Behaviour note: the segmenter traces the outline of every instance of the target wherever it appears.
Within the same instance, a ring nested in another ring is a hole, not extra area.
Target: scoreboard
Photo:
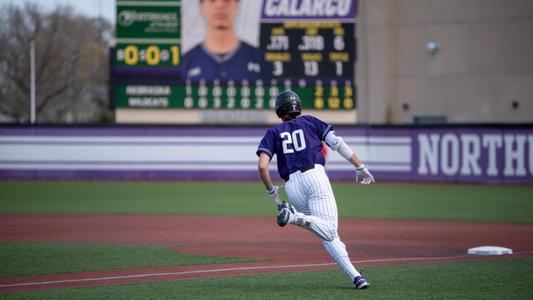
[[[178,117],[186,113],[213,112],[252,111],[271,115],[275,97],[282,90],[291,89],[301,96],[302,106],[307,112],[323,111],[332,116],[330,122],[338,121],[334,112],[350,112],[349,116],[355,116],[357,102],[355,80],[356,42],[355,38],[356,18],[356,0],[280,0],[246,1],[247,7],[256,6],[260,13],[256,47],[264,53],[264,60],[273,67],[259,79],[227,80],[212,78],[193,80],[183,77],[182,66],[182,40],[187,38],[187,32],[183,32],[182,16],[191,12],[183,8],[183,4],[200,5],[198,0],[181,0],[127,1],[117,0],[117,43],[112,52],[111,93],[117,112],[134,111],[138,114],[149,111],[173,112]],[[200,123],[207,121],[199,117],[193,122]],[[355,117],[340,122],[355,122]],[[240,1],[241,9],[245,1]]]

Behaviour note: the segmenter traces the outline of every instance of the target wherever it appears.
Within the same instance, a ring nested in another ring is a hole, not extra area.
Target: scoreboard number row
[[[122,63],[128,66],[136,66],[140,64],[145,64],[149,66],[156,66],[163,65],[178,66],[180,62],[180,50],[178,45],[173,45],[167,48],[161,49],[160,45],[149,45],[144,47],[140,45],[127,45],[123,48],[116,49],[116,60],[118,63]]]

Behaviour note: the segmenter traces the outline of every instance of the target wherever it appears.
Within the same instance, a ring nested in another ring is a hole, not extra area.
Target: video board
[[[221,54],[209,50],[209,13],[202,0],[126,1],[117,0],[117,43],[113,53],[111,77],[111,93],[116,109],[199,111],[233,111],[237,110],[269,112],[274,108],[274,98],[281,90],[292,89],[301,96],[303,109],[323,111],[354,111],[356,107],[355,65],[356,55],[356,0],[292,0],[234,1],[239,7],[240,21],[236,20],[237,33],[248,32],[248,37],[238,36],[238,46],[234,49]],[[194,30],[201,25],[207,28],[200,34]],[[242,18],[252,14],[257,17]]]

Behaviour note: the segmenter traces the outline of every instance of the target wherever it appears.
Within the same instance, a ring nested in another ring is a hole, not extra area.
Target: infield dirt
[[[337,268],[324,250],[319,239],[303,229],[292,226],[281,228],[276,225],[274,217],[184,216],[168,215],[25,214],[0,214],[0,242],[46,242],[128,244],[147,244],[176,245],[172,251],[204,255],[259,258],[269,260],[261,262],[152,268],[141,268],[47,275],[0,278],[0,292],[11,292],[58,288],[135,283],[140,282],[257,274]],[[466,250],[472,246],[495,245],[511,248],[516,253],[505,258],[521,256],[533,257],[533,224],[512,224],[465,222],[409,221],[340,219],[339,232],[357,268],[369,266],[442,261],[457,261],[471,259],[491,259],[492,257],[466,255]]]

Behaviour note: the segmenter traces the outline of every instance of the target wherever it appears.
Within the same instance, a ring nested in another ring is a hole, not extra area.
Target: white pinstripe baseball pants
[[[285,185],[285,190],[289,200],[299,213],[297,215],[299,222],[294,224],[305,228],[316,234],[321,239],[326,250],[335,261],[352,280],[360,274],[351,263],[345,246],[338,236],[338,213],[335,199],[331,185],[329,180],[322,165],[316,164],[314,168],[302,173],[299,171],[291,174]]]

